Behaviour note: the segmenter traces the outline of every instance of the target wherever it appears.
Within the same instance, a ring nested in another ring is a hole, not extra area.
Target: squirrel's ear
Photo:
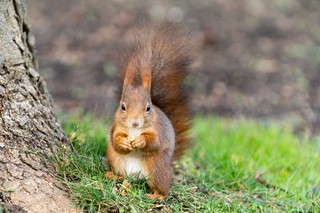
[[[143,87],[148,90],[151,91],[151,72],[150,68],[146,62],[144,61],[142,61],[141,64],[141,69],[142,85]]]
[[[130,61],[127,66],[125,74],[124,82],[124,86],[128,86],[128,85],[132,84],[134,79],[136,66],[135,67],[134,61]]]

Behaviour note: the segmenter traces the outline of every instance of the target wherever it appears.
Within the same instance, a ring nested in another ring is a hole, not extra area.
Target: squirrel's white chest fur
[[[143,161],[142,153],[138,151],[132,151],[132,152],[128,154],[123,157],[124,163],[124,168],[126,175],[135,175],[139,174],[139,178],[143,178],[146,177],[147,173],[146,175],[145,167]]]
[[[143,159],[143,153],[137,150],[135,150],[125,155],[119,154],[117,157],[117,161],[119,162],[118,166],[119,165],[117,173],[118,173],[125,176],[126,175],[135,175],[139,174],[138,178],[144,178],[148,176],[148,171],[147,171],[145,163]],[[141,134],[141,130],[134,128],[132,128],[128,130],[128,135],[136,137],[140,135]]]

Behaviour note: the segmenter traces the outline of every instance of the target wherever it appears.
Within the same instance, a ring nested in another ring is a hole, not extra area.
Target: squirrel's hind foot
[[[158,199],[162,201],[164,201],[166,197],[166,195],[159,194],[158,192],[154,192],[153,194],[147,194],[147,196],[151,199]]]
[[[109,171],[105,173],[104,176],[109,179],[116,179],[116,180],[124,178],[122,176],[114,174],[112,171]]]

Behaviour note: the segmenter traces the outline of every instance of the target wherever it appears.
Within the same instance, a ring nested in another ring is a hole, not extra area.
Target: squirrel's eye
[[[148,114],[151,110],[151,108],[150,104],[147,104],[146,111]]]
[[[124,103],[122,103],[121,108],[121,109],[123,112],[126,111],[126,107]]]

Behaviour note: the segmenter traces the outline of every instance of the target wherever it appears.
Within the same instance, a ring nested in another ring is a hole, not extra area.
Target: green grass
[[[167,212],[320,212],[320,143],[318,138],[311,139],[295,136],[292,132],[290,124],[268,121],[256,121],[243,118],[239,119],[232,119],[212,117],[197,117],[194,121],[194,126],[192,132],[196,144],[188,154],[176,167],[175,181],[171,189],[171,193],[164,202],[147,199],[148,188],[144,180],[128,179],[133,187],[126,196],[122,196],[121,191],[123,190],[122,181],[114,181],[103,178],[107,168],[103,165],[106,147],[106,136],[108,129],[108,123],[85,116],[77,116],[62,117],[64,128],[71,138],[73,145],[73,151],[62,154],[56,159],[59,167],[61,181],[67,186],[74,202],[87,212],[107,211],[130,212],[162,211]]]

